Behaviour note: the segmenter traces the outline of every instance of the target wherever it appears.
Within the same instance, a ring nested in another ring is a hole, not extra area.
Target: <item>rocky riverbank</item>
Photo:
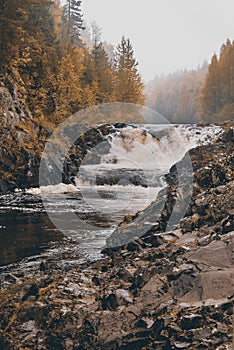
[[[168,188],[161,192],[158,201],[142,212],[125,220],[109,239],[105,250],[106,258],[90,265],[78,265],[71,263],[62,266],[57,262],[44,263],[35,271],[28,272],[18,271],[13,273],[6,270],[1,282],[0,301],[0,349],[38,349],[64,349],[68,350],[95,349],[165,349],[232,349],[234,286],[234,238],[233,209],[234,187],[233,174],[234,164],[233,127],[228,126],[224,134],[211,145],[199,147],[190,152],[194,170],[193,196],[185,216],[172,231],[165,233],[164,231],[178,193],[178,174],[174,166],[167,177]],[[120,236],[131,233],[135,226],[139,231],[147,223],[143,236],[117,248],[111,248],[111,243],[116,240],[121,242]],[[165,196],[166,202],[161,215],[157,215],[156,208]]]

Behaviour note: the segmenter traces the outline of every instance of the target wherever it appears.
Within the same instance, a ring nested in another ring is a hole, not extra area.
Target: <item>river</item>
[[[0,196],[0,265],[2,270],[19,264],[29,268],[45,260],[51,260],[60,262],[75,261],[82,262],[100,258],[102,249],[105,245],[105,240],[126,215],[133,214],[147,207],[156,197],[158,193],[165,185],[164,176],[173,164],[181,159],[188,150],[200,144],[210,142],[211,138],[218,135],[222,132],[221,128],[213,126],[203,128],[195,125],[176,126],[171,129],[167,126],[148,126],[136,128],[129,127],[117,132],[108,139],[110,146],[109,152],[102,157],[101,163],[88,165],[84,163],[80,170],[80,176],[77,176],[76,186],[60,184],[45,188],[25,190],[21,188],[14,193]],[[60,229],[59,225],[54,225],[51,214],[62,222],[69,213],[73,213],[85,225]]]

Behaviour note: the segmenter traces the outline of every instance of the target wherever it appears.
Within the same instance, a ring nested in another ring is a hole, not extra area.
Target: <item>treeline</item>
[[[73,0],[67,0],[65,6],[61,7],[59,0],[0,0],[0,74],[12,74],[25,89],[25,101],[36,118],[42,115],[54,122],[60,122],[75,112],[83,108],[102,103],[114,101],[144,104],[144,87],[138,70],[133,48],[129,39],[122,37],[121,41],[113,54],[113,59],[111,59],[111,46],[106,43],[102,43],[99,31],[92,27],[92,42],[86,43],[84,34],[86,31],[86,37],[91,37],[84,25],[81,10],[81,1]]]
[[[205,78],[207,71],[207,64],[205,63],[197,70],[188,71],[186,70],[180,71],[161,77],[157,77],[152,81],[148,83],[146,91],[147,95],[147,104],[161,114],[171,122],[174,123],[185,123],[187,122],[194,123],[198,120],[199,114],[199,97]]]
[[[156,110],[173,123],[199,123],[220,122],[234,119],[234,42],[228,41],[221,47],[220,56],[214,55],[208,67],[206,62],[196,70],[187,71],[187,70],[176,72],[165,77],[157,77],[146,85],[147,105]]]
[[[227,42],[221,46],[219,59],[216,54],[212,58],[211,62],[209,66],[208,71],[203,89],[202,88],[200,103],[201,101],[201,110],[200,119],[208,122],[217,121],[223,121],[230,120],[234,119],[234,41],[227,40]]]

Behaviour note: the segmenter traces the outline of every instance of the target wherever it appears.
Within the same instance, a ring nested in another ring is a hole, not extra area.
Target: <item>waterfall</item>
[[[217,126],[200,127],[196,125],[150,125],[128,126],[116,130],[116,132],[106,136],[104,142],[99,145],[94,149],[89,151],[81,165],[79,171],[75,180],[76,186],[71,185],[59,184],[52,186],[45,186],[27,191],[28,193],[35,194],[46,193],[50,194],[75,192],[81,189],[96,186],[131,186],[154,187],[162,187],[165,185],[164,180],[164,176],[169,170],[172,165],[181,160],[187,151],[199,145],[206,144],[222,133],[223,129]],[[93,156],[98,154],[99,162],[93,161],[91,159],[97,159]]]

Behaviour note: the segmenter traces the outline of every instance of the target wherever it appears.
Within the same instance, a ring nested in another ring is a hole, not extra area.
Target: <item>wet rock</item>
[[[133,252],[138,251],[141,249],[140,245],[136,242],[130,242],[126,247],[126,248],[129,252]]]
[[[98,275],[94,275],[92,278],[92,283],[93,281],[96,286],[100,286],[100,281],[98,277],[96,276]]]
[[[111,294],[106,297],[105,296],[101,303],[102,305],[103,310],[109,310],[114,311],[112,310],[117,310],[118,306],[116,294],[112,294],[114,293]]]
[[[222,230],[224,234],[225,234],[234,230],[234,221],[233,219],[234,215],[228,215],[224,220],[222,220],[221,224],[222,226]]]
[[[234,136],[234,129],[232,128],[229,129],[223,133],[222,137],[221,135],[221,140],[225,142],[232,142],[233,144]]]
[[[152,247],[156,247],[161,246],[159,245],[163,243],[163,242],[157,234],[152,234],[148,236],[145,236],[143,239],[145,243],[146,241],[146,243],[151,245]]]
[[[187,330],[199,328],[202,326],[202,319],[200,315],[192,314],[191,315],[185,316],[183,318],[181,322],[181,327],[183,330]]]
[[[137,321],[136,326],[136,327],[141,328],[146,328],[148,329],[152,327],[154,323],[154,320],[146,317],[145,317],[141,318],[141,319]]]
[[[136,269],[131,270],[131,267],[130,269],[126,268],[120,268],[117,273],[119,278],[124,281],[128,283],[132,283],[134,278],[133,275],[133,274]]]
[[[48,273],[50,271],[48,263],[43,261],[43,262],[40,263],[39,270],[40,270],[42,274]]]
[[[24,295],[22,298],[22,301],[34,301],[38,299],[39,295],[39,287],[35,284],[34,283]]]

